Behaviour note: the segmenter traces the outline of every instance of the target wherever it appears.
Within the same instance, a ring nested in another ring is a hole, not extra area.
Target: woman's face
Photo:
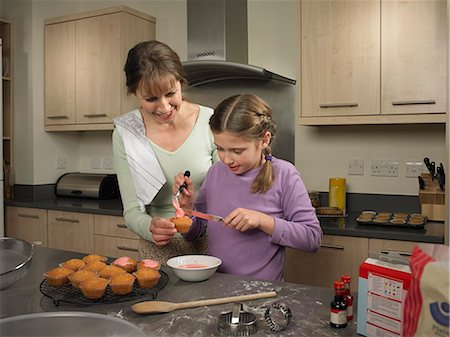
[[[136,95],[141,107],[142,113],[146,113],[150,117],[160,123],[168,123],[173,122],[177,111],[178,111],[182,102],[181,82],[176,81],[174,86],[169,88],[163,92],[159,94],[146,93],[144,90],[139,90]]]
[[[236,175],[245,173],[246,172],[257,167],[262,164],[262,151],[266,148],[270,141],[270,132],[267,132],[263,138],[255,140],[242,137],[227,131],[217,133],[213,133],[214,138],[220,160]]]

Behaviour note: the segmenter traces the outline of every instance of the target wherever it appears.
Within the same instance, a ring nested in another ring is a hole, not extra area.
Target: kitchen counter
[[[180,280],[164,265],[161,269],[169,275],[169,284],[157,295],[157,300],[180,302],[221,297],[242,295],[275,290],[278,295],[274,298],[257,300],[245,302],[249,311],[257,317],[258,332],[252,336],[356,336],[356,304],[354,304],[355,319],[344,329],[334,329],[329,326],[329,304],[333,297],[332,289],[315,287],[282,282],[269,282],[219,273],[214,274],[209,280],[201,282],[185,282]],[[179,310],[167,314],[144,315],[135,314],[131,308],[132,304],[148,299],[143,298],[138,300],[114,304],[78,305],[62,302],[56,307],[52,300],[42,295],[39,290],[39,285],[43,278],[42,274],[66,259],[82,257],[84,254],[40,247],[36,247],[30,271],[25,277],[8,288],[0,291],[0,318],[30,313],[60,311],[85,311],[118,316],[140,327],[149,336],[219,336],[217,329],[217,319],[221,312],[231,310],[232,304],[227,304]],[[264,313],[268,306],[277,301],[286,304],[292,311],[291,322],[285,331],[279,333],[270,331],[263,318]]]

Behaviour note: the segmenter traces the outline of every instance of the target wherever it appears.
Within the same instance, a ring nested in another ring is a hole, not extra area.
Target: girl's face
[[[225,131],[218,133],[213,133],[214,138],[220,160],[236,175],[244,173],[259,166],[263,163],[263,150],[269,145],[271,134],[267,131],[263,138],[255,140],[256,139],[249,139],[239,136],[231,132]]]
[[[181,83],[178,80],[173,87],[169,87],[167,90],[160,94],[156,95],[139,90],[136,95],[140,104],[142,113],[146,113],[150,117],[160,123],[169,123],[173,122],[177,111],[179,111],[182,101]]]

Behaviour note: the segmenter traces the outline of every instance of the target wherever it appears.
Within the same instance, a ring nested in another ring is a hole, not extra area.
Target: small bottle
[[[346,305],[343,293],[344,291],[344,283],[341,281],[335,281],[334,283],[335,295],[334,300],[330,304],[330,326],[337,328],[345,328],[347,325],[347,305]]]
[[[351,276],[347,275],[342,275],[341,277],[341,281],[344,282],[344,299],[346,303],[347,307],[347,321],[349,321],[353,319],[353,297],[351,294],[350,290]]]

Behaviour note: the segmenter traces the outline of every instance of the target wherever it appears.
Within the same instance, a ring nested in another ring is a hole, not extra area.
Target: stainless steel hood
[[[197,86],[202,84],[226,80],[247,79],[267,81],[273,80],[282,82],[287,84],[294,85],[296,81],[263,68],[248,64],[248,42],[247,19],[247,0],[187,0],[188,51],[188,61],[182,63],[190,86]]]

